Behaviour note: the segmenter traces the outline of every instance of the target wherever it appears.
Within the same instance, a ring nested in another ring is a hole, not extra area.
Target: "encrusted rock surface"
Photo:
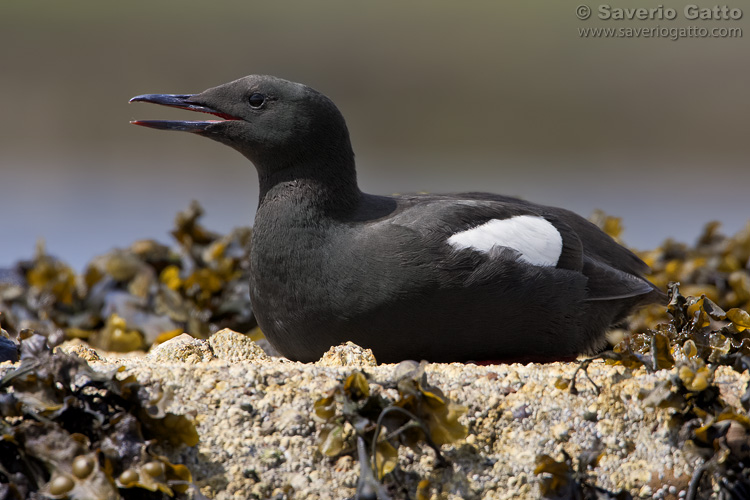
[[[365,349],[351,342],[347,342],[338,346],[331,347],[315,364],[321,366],[331,367],[350,366],[377,366],[377,362],[371,349]]]
[[[428,499],[498,499],[539,498],[538,478],[534,473],[536,456],[544,453],[559,459],[564,451],[575,458],[599,439],[605,446],[599,466],[591,472],[592,482],[613,492],[624,488],[637,498],[684,498],[691,473],[701,460],[675,447],[676,435],[668,425],[670,410],[644,407],[637,394],[670,375],[666,370],[651,374],[642,368],[635,371],[594,361],[587,372],[602,391],[598,396],[586,377],[579,377],[578,396],[554,387],[558,377],[571,377],[577,365],[572,363],[482,366],[455,364],[430,364],[426,370],[429,383],[442,389],[446,396],[469,408],[463,420],[470,430],[465,441],[441,448],[450,465],[442,468],[434,466],[434,454],[427,447],[419,454],[403,448],[400,452],[401,481],[412,494],[421,479],[429,479]],[[103,370],[121,364],[142,383],[158,382],[174,391],[175,398],[170,411],[194,414],[201,442],[193,448],[159,450],[176,463],[188,465],[203,495],[218,499],[284,498],[295,499],[342,499],[354,496],[359,471],[357,461],[347,456],[331,460],[317,452],[316,422],[312,419],[314,401],[356,369],[366,372],[373,382],[393,380],[394,365],[373,366],[366,350],[354,345],[336,347],[320,363],[304,364],[264,355],[253,342],[229,330],[204,341],[178,337],[161,345],[149,356],[119,358],[107,352],[101,361],[89,356],[90,365]],[[715,376],[725,400],[736,401],[743,392],[749,376],[721,366]]]
[[[162,364],[172,362],[183,362],[189,364],[195,364],[212,360],[215,357],[209,343],[195,338],[184,333],[161,344],[154,346],[145,357],[156,364]]]

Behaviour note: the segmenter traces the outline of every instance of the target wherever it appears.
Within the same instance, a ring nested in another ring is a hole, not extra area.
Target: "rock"
[[[215,357],[208,342],[203,340],[197,339],[185,333],[180,335],[154,347],[150,351],[146,356],[147,359],[161,363],[178,362],[182,362],[193,364],[212,360]]]
[[[347,343],[331,347],[315,364],[321,366],[333,367],[352,366],[376,366],[377,362],[373,354],[372,350],[363,348],[351,342],[345,342]]]
[[[247,336],[227,328],[219,331],[209,338],[208,342],[214,354],[217,358],[227,362],[235,363],[246,362],[256,362],[268,360],[268,356],[261,347]]]
[[[65,342],[56,348],[62,351],[70,354],[74,354],[88,362],[98,361],[102,361],[103,359],[96,350],[92,348],[86,343],[78,339]]]
[[[570,438],[570,428],[568,422],[560,422],[552,427],[551,431],[554,437],[557,441],[564,442],[568,441]]]
[[[402,487],[414,493],[420,481],[428,481],[434,498],[490,500],[540,498],[539,476],[534,473],[537,455],[547,454],[560,461],[563,450],[575,460],[599,438],[606,448],[597,467],[586,471],[591,483],[611,491],[625,490],[635,498],[647,498],[659,491],[683,491],[700,460],[674,444],[674,432],[670,425],[670,409],[644,408],[637,394],[669,376],[668,370],[649,374],[645,369],[632,370],[631,377],[612,377],[621,368],[594,361],[587,372],[602,391],[600,396],[585,378],[578,379],[578,396],[554,387],[558,376],[572,376],[576,363],[483,366],[454,364],[428,364],[425,371],[428,383],[469,410],[461,419],[471,432],[466,440],[441,447],[450,467],[437,467],[431,449],[399,450]],[[248,355],[253,343],[235,332],[225,331],[212,342],[181,336],[162,344],[145,357],[117,357],[108,352],[106,360],[91,363],[97,370],[108,371],[124,365],[122,376],[134,375],[140,380],[171,388],[175,396],[166,411],[195,414],[200,441],[194,448],[160,449],[172,463],[187,464],[201,493],[217,500],[240,498],[267,498],[278,489],[293,499],[337,499],[354,497],[360,468],[356,455],[322,459],[318,448],[321,425],[313,419],[313,403],[355,370],[363,370],[371,381],[395,381],[396,365],[323,366]],[[715,373],[724,400],[739,400],[750,377],[720,365]],[[366,350],[346,345],[343,349],[361,354]],[[0,378],[14,365],[0,365]],[[514,410],[524,407],[524,418],[514,417]],[[211,350],[227,350],[215,358]],[[599,419],[584,418],[598,412]],[[332,356],[340,361],[353,358]]]

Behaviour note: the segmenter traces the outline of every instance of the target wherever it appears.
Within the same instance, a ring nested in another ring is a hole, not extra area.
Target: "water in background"
[[[257,201],[255,170],[239,155],[226,147],[196,136],[143,129],[127,124],[132,118],[187,118],[190,113],[126,101],[137,93],[191,93],[251,73],[268,73],[307,83],[332,97],[347,118],[358,160],[361,188],[374,193],[481,190],[511,194],[589,214],[596,207],[624,218],[626,243],[648,249],[670,236],[691,242],[706,221],[717,219],[732,233],[750,219],[747,119],[750,107],[746,92],[750,67],[743,63],[750,41],[750,13],[738,21],[710,21],[703,25],[740,27],[747,33],[739,39],[585,39],[578,36],[579,27],[668,25],[669,21],[608,22],[575,18],[576,2],[522,3],[434,1],[359,3],[336,1],[268,3],[176,1],[106,4],[90,1],[57,3],[32,0],[4,2],[0,8],[0,86],[4,118],[0,123],[0,268],[32,253],[37,238],[45,237],[48,249],[80,269],[92,256],[147,236],[167,241],[174,214],[196,198],[206,207],[205,225],[222,232],[251,222]],[[683,12],[679,1],[664,4]],[[679,19],[668,26],[687,24]]]

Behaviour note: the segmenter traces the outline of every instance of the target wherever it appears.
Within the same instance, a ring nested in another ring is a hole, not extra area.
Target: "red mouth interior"
[[[217,116],[225,120],[240,120],[242,119],[229,114],[217,111],[211,110],[208,108],[202,109],[198,109],[187,106],[172,106],[175,107],[191,111],[195,111],[212,115]]]
[[[211,112],[213,113],[209,113],[224,119],[225,120],[242,120],[239,118],[225,113],[217,112]]]

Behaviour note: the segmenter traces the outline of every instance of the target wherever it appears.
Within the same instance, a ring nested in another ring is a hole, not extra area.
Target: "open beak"
[[[227,120],[240,120],[240,118],[224,113],[206,106],[189,101],[195,94],[146,94],[134,97],[128,102],[146,102],[193,111],[211,114]],[[133,124],[156,129],[195,132],[201,132],[211,125],[221,122],[222,120],[190,121],[148,120],[137,120],[129,122]]]

